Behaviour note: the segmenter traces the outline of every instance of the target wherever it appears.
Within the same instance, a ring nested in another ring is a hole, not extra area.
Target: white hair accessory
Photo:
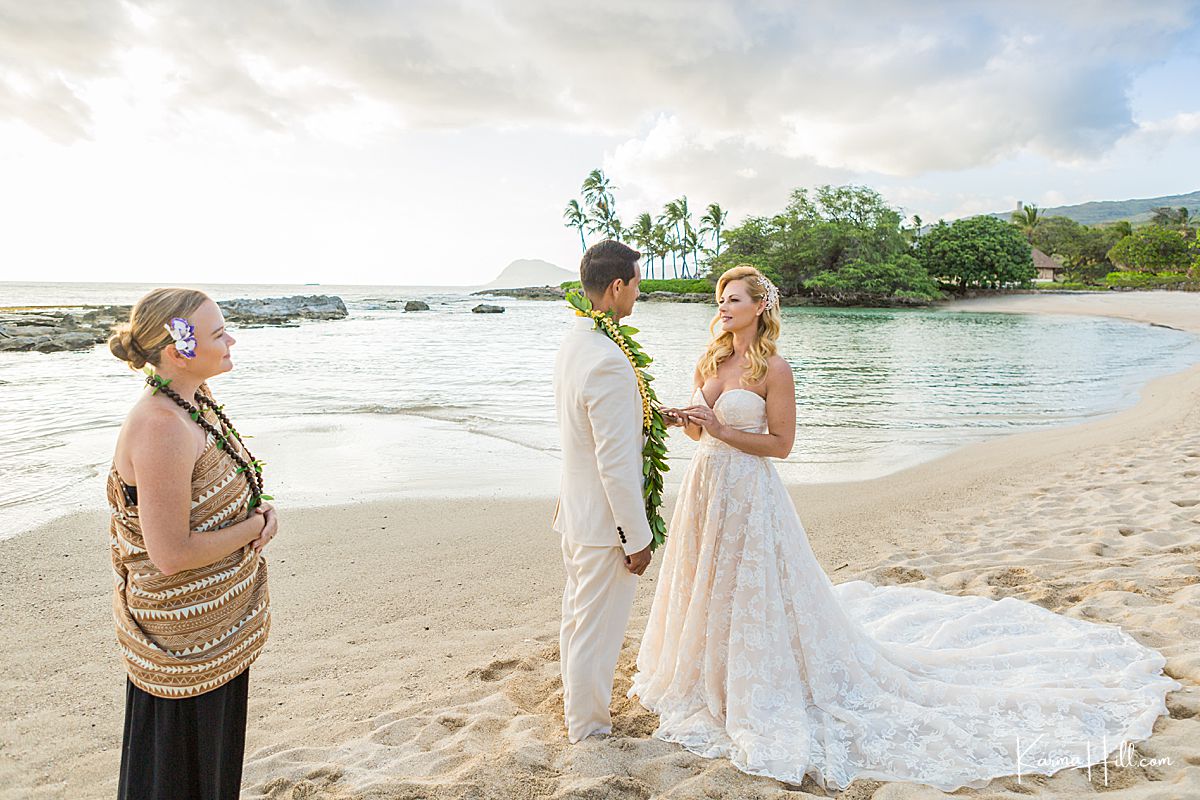
[[[780,295],[778,289],[767,277],[759,275],[756,280],[765,293],[765,301],[764,310],[768,310],[779,305]]]

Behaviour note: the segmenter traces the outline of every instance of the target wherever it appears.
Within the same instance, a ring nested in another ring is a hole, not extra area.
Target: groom
[[[637,581],[650,563],[651,530],[646,517],[642,488],[642,404],[633,368],[620,347],[597,329],[591,318],[578,318],[561,345],[556,359],[554,389],[563,460],[559,503],[552,525],[561,536],[566,581],[563,598],[560,650],[565,720],[570,743],[577,743],[591,734],[611,732],[610,703],[615,667],[623,642]],[[617,320],[630,315],[640,292],[639,252],[610,239],[587,249],[580,265],[581,284],[595,311],[612,311]]]

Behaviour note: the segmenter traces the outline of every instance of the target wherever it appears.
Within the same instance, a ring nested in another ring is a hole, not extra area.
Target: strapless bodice
[[[727,389],[717,399],[712,407],[717,418],[724,424],[740,430],[755,433],[763,433],[767,432],[766,419],[766,401],[755,392],[745,389]],[[692,402],[699,405],[708,405],[701,389],[697,388],[693,395]],[[702,435],[702,439],[712,439],[705,431]]]

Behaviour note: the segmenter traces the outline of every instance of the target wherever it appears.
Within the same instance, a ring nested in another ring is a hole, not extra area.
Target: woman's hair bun
[[[134,340],[131,328],[127,322],[117,327],[108,340],[108,346],[112,354],[119,359],[128,363],[132,369],[141,369],[147,362],[145,356],[141,353]]]

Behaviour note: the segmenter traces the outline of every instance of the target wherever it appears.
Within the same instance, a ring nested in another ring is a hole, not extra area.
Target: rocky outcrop
[[[640,295],[639,301],[656,302],[697,303],[715,303],[714,296],[708,293],[683,293],[675,292],[655,291]]]
[[[422,311],[429,311],[430,309],[429,305],[423,301],[414,300],[406,302],[404,309],[407,312]]]
[[[110,306],[39,307],[0,309],[0,351],[24,351],[51,352],[86,349],[107,340],[114,326],[129,319],[131,305]],[[243,327],[292,324],[299,319],[337,319],[345,317],[348,313],[341,297],[320,295],[257,299],[240,299],[218,302],[227,321]]]
[[[217,301],[227,322],[234,322],[244,326],[277,325],[292,323],[299,319],[340,319],[348,316],[347,308],[340,297],[323,295],[268,298],[249,298]]]
[[[104,306],[98,307],[48,308],[28,308],[0,310],[0,351],[26,351],[49,352],[85,349],[106,341],[114,325],[128,319],[130,306]]]
[[[504,307],[486,304],[480,304],[471,309],[473,313],[504,313]]]
[[[565,298],[565,290],[559,287],[524,287],[526,288],[489,290],[475,292],[473,295],[509,297],[542,300],[561,300]]]

